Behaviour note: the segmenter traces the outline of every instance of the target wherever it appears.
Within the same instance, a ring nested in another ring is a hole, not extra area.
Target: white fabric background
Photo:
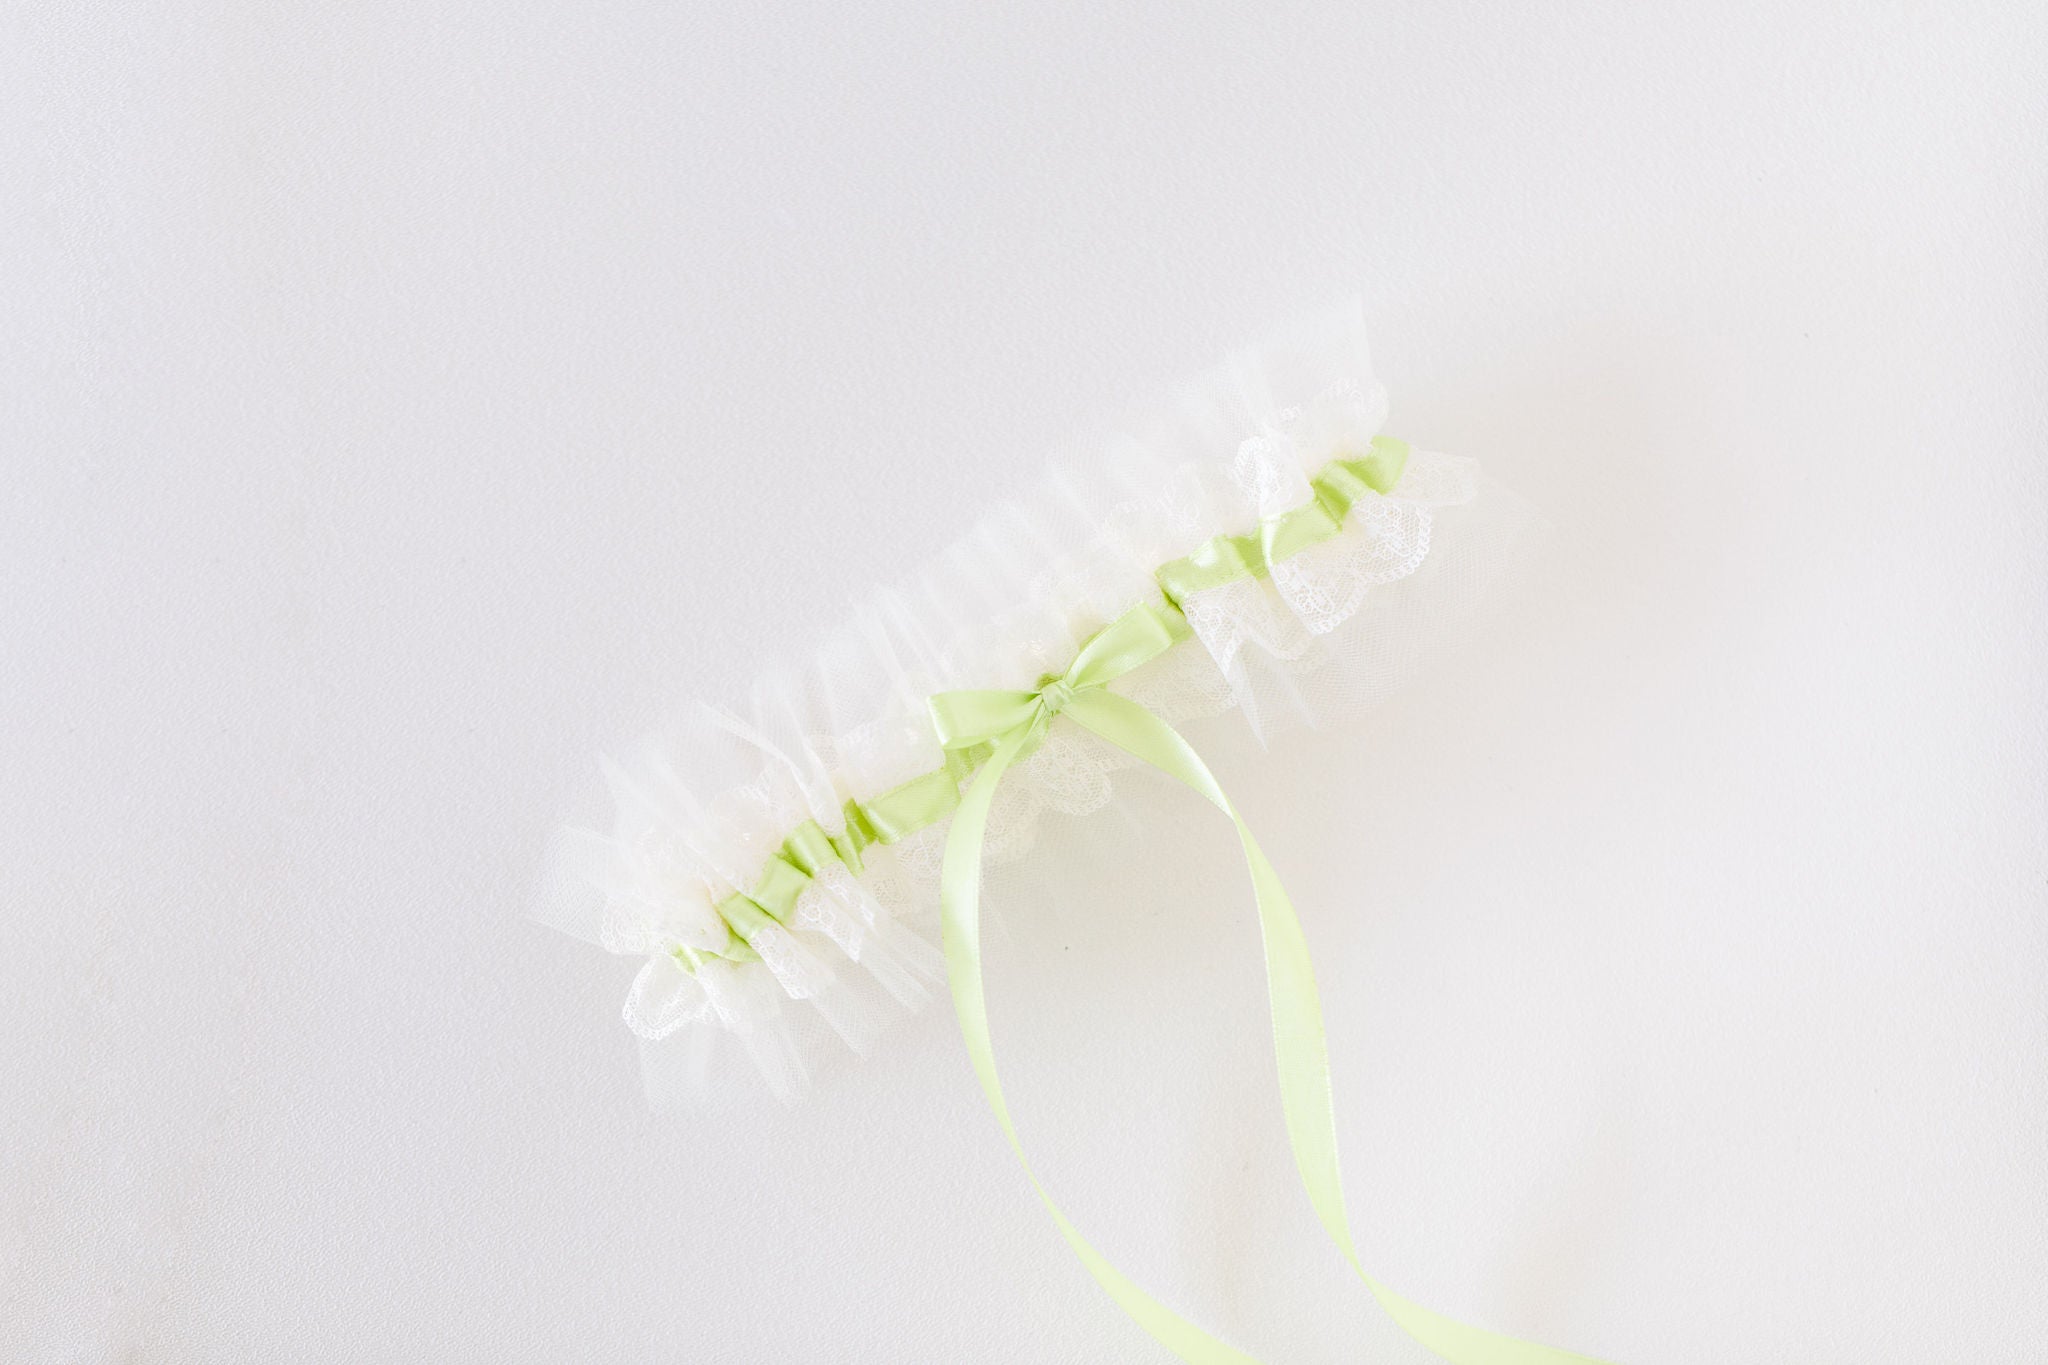
[[[616,1003],[633,968],[522,920],[544,837],[593,753],[689,693],[725,697],[1037,468],[1041,452],[1306,304],[1362,289],[1399,435],[1480,458],[1557,522],[1560,567],[1512,619],[1365,725],[1225,772],[1308,917],[1323,962],[1356,1223],[1370,1263],[1443,1310],[1633,1364],[2037,1360],[2048,1324],[2048,472],[2048,29],[2035,6],[1060,6],[468,6],[124,7],[44,3],[13,10],[0,83],[0,1355],[24,1361],[1159,1361],[1056,1240],[984,1111],[947,1016],[934,1011],[792,1112],[746,1104],[712,1124],[650,1118]],[[991,986],[1018,1118],[1068,1206],[1122,1263],[1275,1362],[1418,1361],[1322,1246],[1278,1148],[1249,920],[1176,925],[1174,888],[1232,874],[1223,849],[1116,901],[1007,915]],[[1075,836],[1084,867],[1145,843],[1115,822]]]

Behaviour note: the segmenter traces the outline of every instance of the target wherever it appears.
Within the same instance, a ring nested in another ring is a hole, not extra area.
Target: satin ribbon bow
[[[930,697],[929,709],[942,746],[951,751],[992,744],[999,753],[1012,739],[1017,742],[1011,762],[1028,753],[1044,736],[1053,718],[1063,712],[1100,733],[1098,722],[1113,708],[1103,702],[1121,700],[1101,691],[1110,682],[1152,660],[1190,633],[1184,619],[1167,607],[1141,604],[1089,638],[1065,673],[1043,677],[1034,691],[969,690],[941,693]]]
[[[1006,771],[1040,744],[1055,717],[1063,715],[1194,789],[1233,822],[1249,865],[1261,926],[1284,1114],[1297,1169],[1319,1220],[1350,1265],[1393,1319],[1419,1342],[1457,1365],[1603,1365],[1588,1357],[1474,1328],[1401,1297],[1364,1271],[1352,1242],[1340,1179],[1325,1034],[1306,940],[1277,875],[1205,764],[1177,731],[1142,705],[1106,689],[1108,683],[1151,661],[1191,631],[1172,606],[1140,604],[1090,638],[1064,674],[1047,675],[1033,691],[955,691],[932,695],[928,706],[942,745],[951,752],[994,746],[955,811],[940,876],[944,953],[960,1027],[986,1098],[1041,1202],[1092,1276],[1132,1318],[1189,1365],[1259,1365],[1256,1360],[1168,1310],[1108,1262],[1080,1233],[1048,1195],[1025,1155],[1005,1100],[993,1057],[983,982],[979,914],[980,871],[990,805]]]

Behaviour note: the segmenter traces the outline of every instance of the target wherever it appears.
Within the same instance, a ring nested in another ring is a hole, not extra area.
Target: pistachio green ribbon
[[[1415,1339],[1456,1365],[1601,1365],[1587,1357],[1469,1326],[1401,1297],[1364,1271],[1351,1238],[1340,1179],[1325,1034],[1305,936],[1276,874],[1204,763],[1178,732],[1140,704],[1107,690],[1105,685],[1156,657],[1189,632],[1184,619],[1170,606],[1143,604],[1091,637],[1064,674],[1046,676],[1033,691],[955,691],[932,696],[929,710],[942,743],[949,752],[994,746],[954,813],[942,867],[943,940],[952,993],[972,1064],[999,1125],[1056,1225],[1094,1278],[1133,1319],[1189,1365],[1259,1365],[1253,1358],[1182,1318],[1142,1290],[1098,1252],[1055,1204],[1030,1166],[1009,1113],[994,1061],[984,991],[979,922],[980,867],[990,805],[1006,771],[1039,744],[1056,716],[1063,715],[1194,789],[1234,823],[1250,870],[1261,926],[1284,1115],[1297,1168],[1317,1217],[1342,1254],[1390,1316]]]

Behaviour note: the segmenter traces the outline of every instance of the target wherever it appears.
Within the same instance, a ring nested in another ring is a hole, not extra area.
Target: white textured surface
[[[7,19],[0,110],[0,1355],[38,1360],[1153,1361],[1028,1200],[940,1013],[796,1110],[681,1126],[648,1118],[615,1004],[631,968],[519,919],[558,797],[595,750],[685,691],[725,692],[823,627],[850,594],[1033,473],[1041,451],[1306,303],[1362,287],[1400,434],[1480,458],[1557,520],[1570,569],[1506,631],[1353,736],[1285,751],[1294,791],[1253,778],[1242,801],[1319,935],[1361,1243],[1390,1279],[1441,1308],[1635,1364],[2033,1360],[2048,1326],[2048,664],[2048,31],[2034,6],[1455,7],[748,8],[405,5],[137,14],[42,3]],[[992,987],[1018,1117],[1070,1207],[1122,1261],[1275,1362],[1416,1361],[1320,1248],[1274,1139],[1248,923],[1166,929],[1176,880],[1230,875],[1222,850],[1122,903],[1012,916]],[[1137,845],[1113,820],[1083,835],[1083,862]]]

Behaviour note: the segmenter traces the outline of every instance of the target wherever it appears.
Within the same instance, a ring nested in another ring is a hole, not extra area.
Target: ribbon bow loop
[[[1024,691],[965,690],[934,694],[929,701],[929,711],[942,747],[950,751],[995,744],[1015,734],[1026,733],[1050,720],[1043,713],[1038,692]]]

